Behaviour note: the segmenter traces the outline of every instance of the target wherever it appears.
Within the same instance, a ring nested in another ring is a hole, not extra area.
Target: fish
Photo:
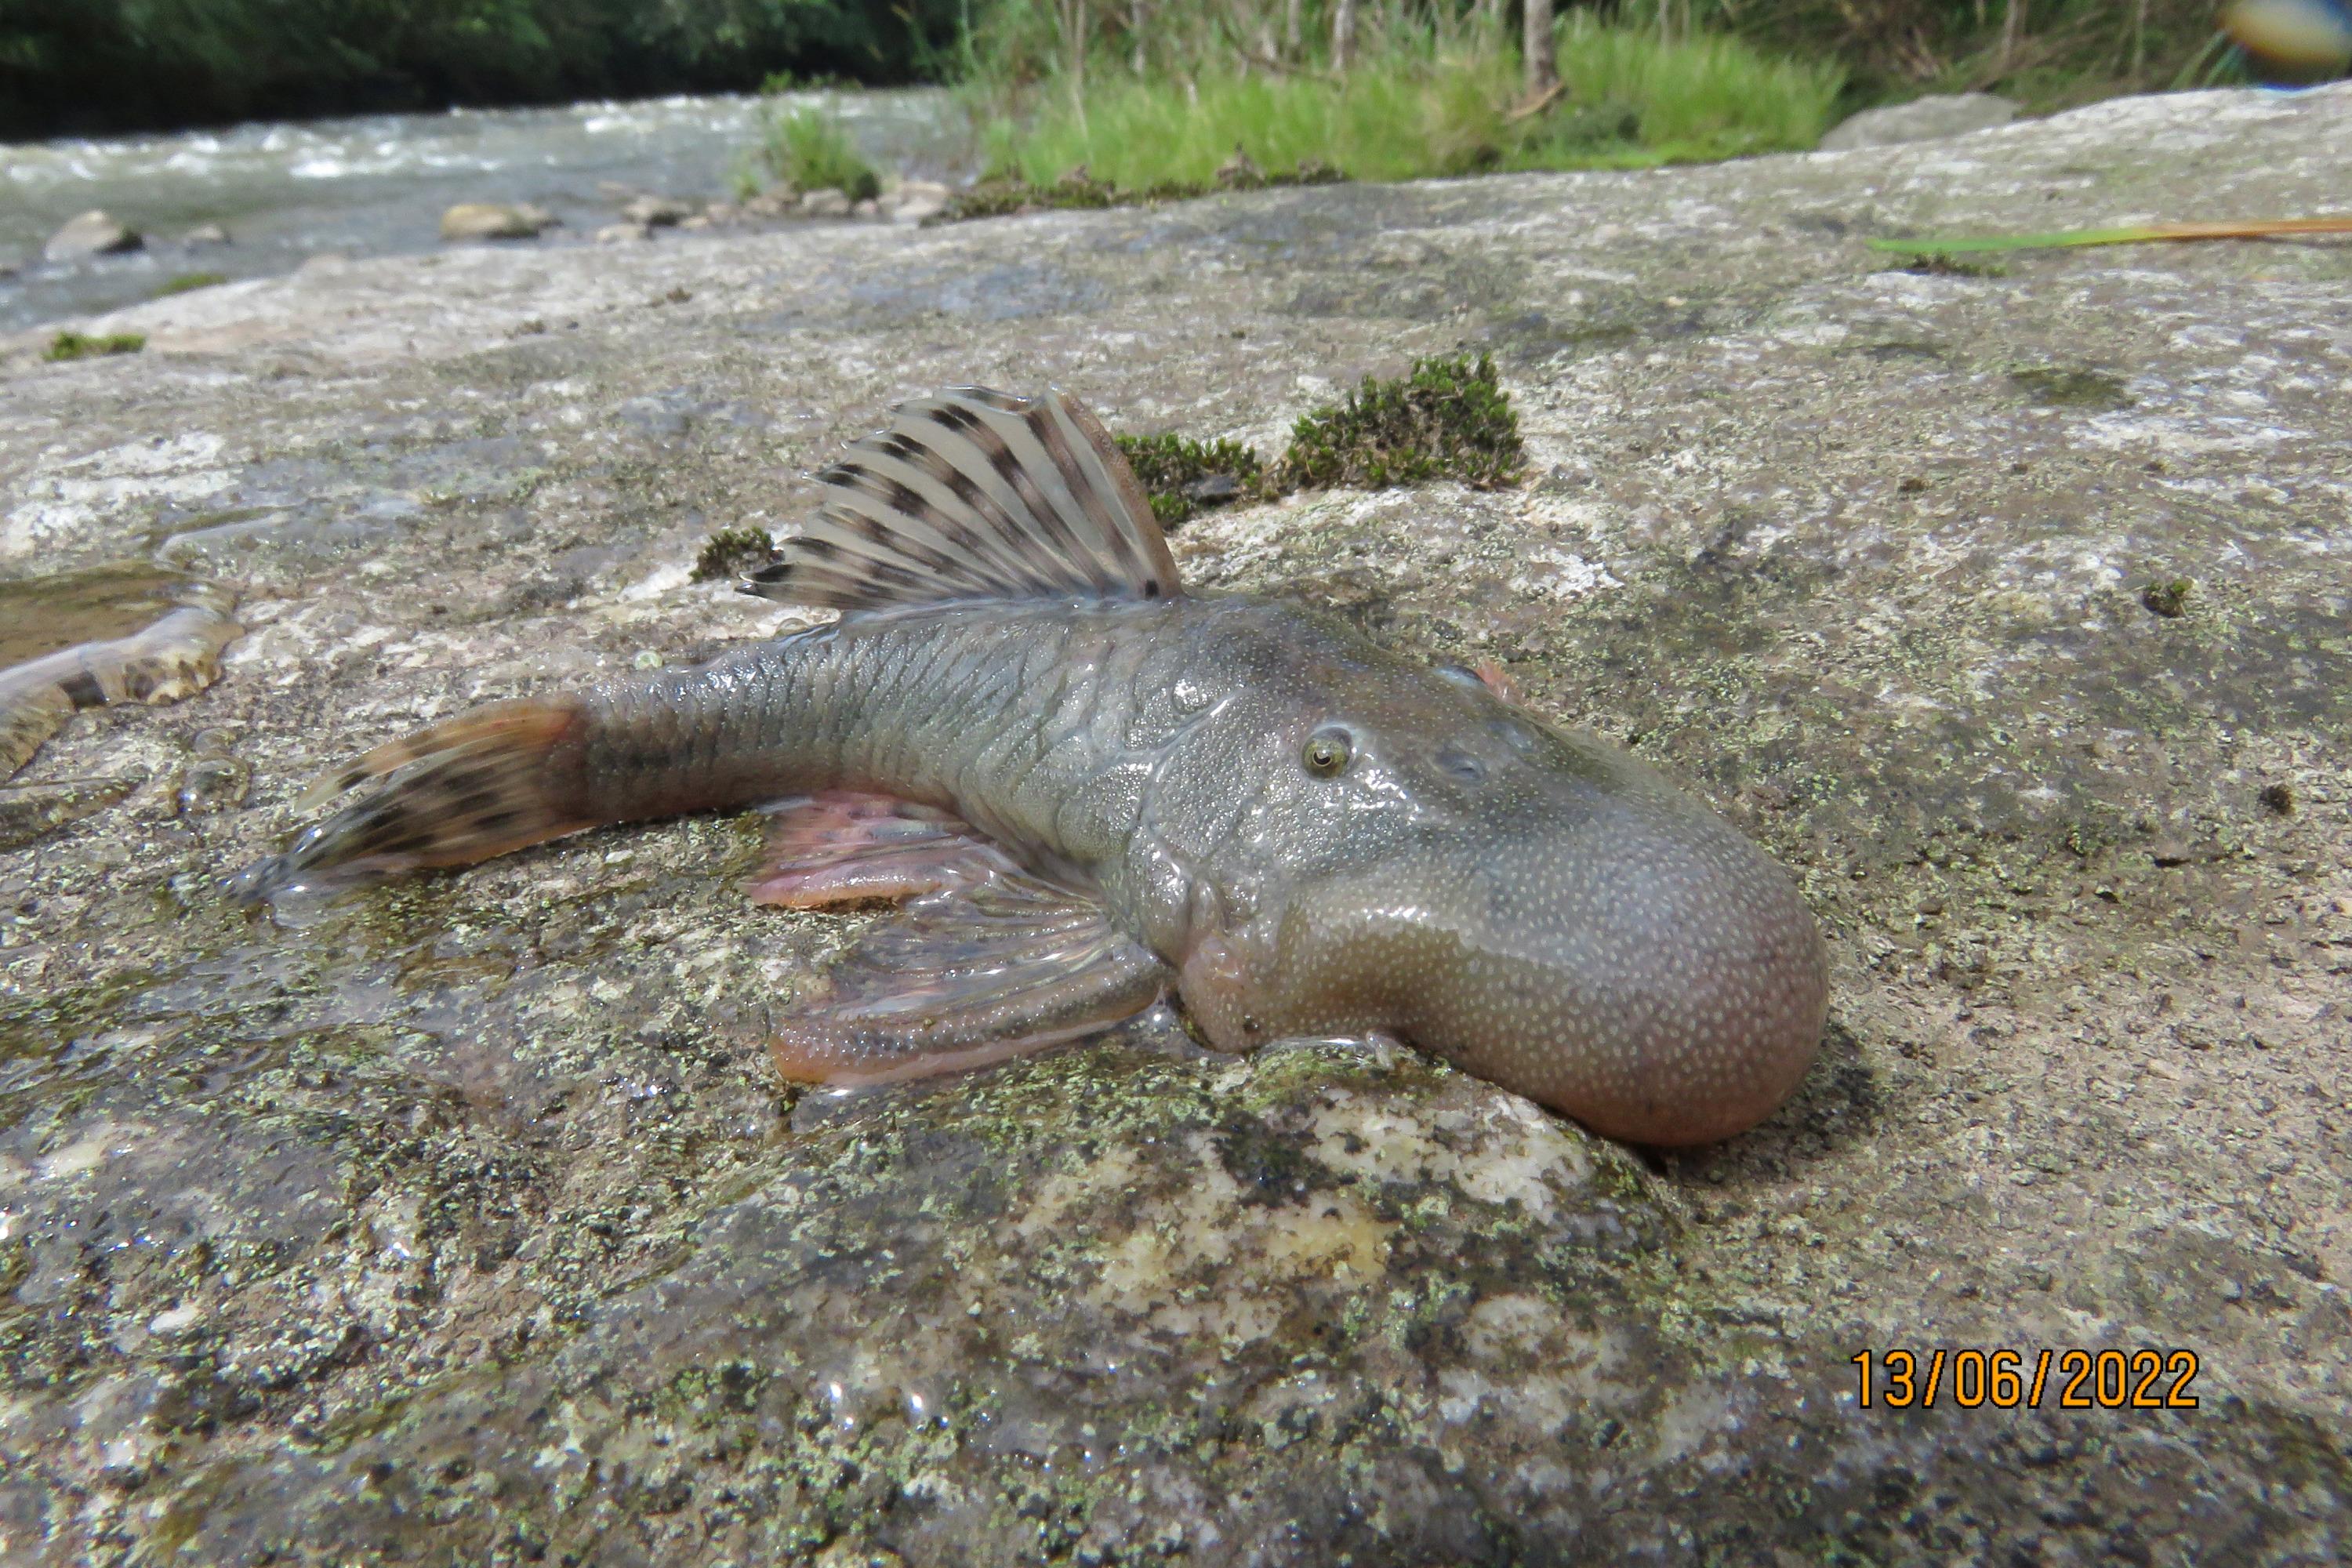
[[[0,783],[14,777],[76,710],[127,701],[161,705],[180,701],[208,688],[218,677],[220,655],[243,631],[229,616],[219,595],[199,591],[191,595],[194,601],[173,609],[141,630],[123,637],[83,642],[0,670]]]
[[[1276,597],[1189,591],[1135,477],[1097,418],[1069,396],[959,388],[908,403],[817,475],[824,503],[742,586],[754,595],[837,617],[711,660],[480,707],[370,752],[320,781],[313,805],[365,790],[230,883],[246,902],[482,859],[603,825],[766,804],[774,820],[751,899],[796,910],[895,904],[775,1028],[772,1056],[787,1080],[843,1085],[889,1082],[982,1066],[1098,1033],[1171,998],[1210,1047],[1244,1053],[1280,1038],[1391,1037],[1629,1143],[1708,1144],[1753,1127],[1790,1097],[1816,1056],[1828,1006],[1825,950],[1813,917],[1783,868],[1734,827],[1620,748],[1547,722],[1477,672],[1385,649],[1327,614]]]

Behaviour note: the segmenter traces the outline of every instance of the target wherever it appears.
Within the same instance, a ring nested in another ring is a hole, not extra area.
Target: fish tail
[[[243,902],[265,900],[294,888],[377,880],[417,869],[466,865],[606,822],[612,816],[586,807],[581,783],[590,715],[578,699],[527,699],[497,703],[439,723],[405,739],[377,747],[312,787],[301,800],[305,808],[375,780],[382,784],[304,833],[287,852],[257,862],[232,879],[227,890]]]

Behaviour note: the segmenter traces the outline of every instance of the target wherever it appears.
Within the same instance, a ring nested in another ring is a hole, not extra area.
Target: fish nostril
[[[1457,778],[1475,783],[1485,776],[1486,767],[1482,761],[1471,753],[1452,746],[1440,748],[1435,754],[1435,761],[1441,769]]]
[[[1513,752],[1521,756],[1533,756],[1542,748],[1541,735],[1534,725],[1515,717],[1499,721],[1492,726],[1493,732]]]

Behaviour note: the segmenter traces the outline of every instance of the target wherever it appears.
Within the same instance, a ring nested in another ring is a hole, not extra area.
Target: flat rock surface
[[[2031,252],[1969,273],[1895,270],[1864,236],[2330,211],[2352,160],[2352,89],[2131,100],[1948,142],[1667,171],[1294,190],[920,230],[846,226],[595,251],[455,250],[210,289],[78,326],[147,334],[142,353],[48,365],[38,332],[0,342],[0,577],[160,565],[236,586],[248,632],[200,698],[80,715],[8,789],[85,805],[29,821],[0,851],[0,1548],[8,1563],[2315,1563],[2346,1554],[2352,1165],[2352,249],[2338,242]],[[1176,547],[1195,583],[1300,593],[1405,647],[1503,663],[1538,710],[1612,735],[1686,782],[1790,866],[1831,933],[1834,1001],[1821,1064],[1780,1114],[1722,1149],[1662,1160],[1629,1152],[1414,1055],[1298,1043],[1239,1061],[1196,1051],[1170,1016],[978,1077],[844,1099],[780,1085],[762,1041],[856,922],[750,908],[756,818],[706,818],[594,834],[274,923],[223,904],[214,879],[283,842],[299,788],[334,760],[467,705],[772,636],[788,614],[688,578],[709,531],[798,517],[810,468],[903,397],[951,383],[1068,387],[1119,427],[1278,443],[1288,421],[1355,381],[1465,342],[1492,346],[1530,440],[1523,487],[1312,495],[1194,521]],[[182,775],[226,747],[254,782],[181,812]],[[1984,1382],[1937,1349],[2020,1352],[2021,1384]],[[1878,1352],[1921,1352],[1907,1409]]]
[[[1840,151],[1949,138],[2008,123],[2016,117],[2018,104],[2004,98],[1979,91],[1927,96],[1902,103],[1864,110],[1843,120],[1821,139],[1822,150]]]

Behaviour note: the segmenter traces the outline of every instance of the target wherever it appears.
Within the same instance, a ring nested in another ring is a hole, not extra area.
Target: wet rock
[[[652,229],[646,225],[636,223],[621,223],[601,226],[593,232],[593,238],[595,243],[603,245],[644,241],[653,237]]]
[[[73,217],[54,233],[44,247],[44,258],[51,262],[71,261],[100,255],[115,254],[141,249],[145,243],[141,234],[95,208]]]
[[[446,241],[493,240],[533,238],[558,221],[551,213],[530,204],[459,203],[446,209],[440,222],[440,237]]]
[[[852,216],[861,218],[872,218],[880,215],[881,207],[878,198],[867,197],[855,203],[850,210]]]
[[[181,243],[187,247],[194,248],[228,245],[232,243],[232,236],[225,226],[216,223],[207,223],[193,228],[183,236]]]
[[[1922,97],[1910,102],[1869,109],[1849,117],[1824,135],[1819,147],[1825,152],[1947,139],[2010,123],[2020,108],[2013,100],[1980,91]]]
[[[626,222],[648,227],[674,226],[695,215],[698,209],[695,205],[675,198],[657,195],[642,195],[627,203],[621,210],[621,216]]]
[[[804,193],[799,200],[799,211],[803,216],[819,217],[840,217],[848,216],[853,205],[847,195],[838,189],[825,188]]]
[[[943,212],[952,194],[946,184],[924,181],[907,181],[883,195],[879,201],[883,213],[898,223],[919,224]]]
[[[770,219],[797,215],[800,208],[802,194],[789,185],[780,185],[751,195],[742,202],[740,211],[747,217]]]
[[[173,351],[59,374],[0,362],[0,578],[163,557],[239,587],[247,628],[213,688],[176,707],[85,713],[0,798],[0,1557],[42,1564],[164,1561],[1005,1563],[2333,1563],[2350,1532],[2352,1148],[2340,1125],[2352,690],[2344,643],[2342,258],[2324,247],[2174,247],[2017,256],[2000,275],[1889,270],[1864,234],[2091,226],[2214,187],[2263,212],[2326,211],[2352,159],[2352,88],[2126,100],[1963,142],[1649,172],[1233,193],[1205,203],[910,229],[763,227],[682,244],[389,258],[140,307],[99,324]],[[1820,912],[1833,952],[1833,1016],[1819,1068],[1781,1114],[1718,1151],[1635,1156],[1413,1053],[1292,1042],[1242,1062],[1203,1054],[1169,1016],[969,1079],[840,1097],[784,1085],[766,1054],[775,1022],[863,920],[751,908],[739,890],[764,852],[756,812],[627,826],[257,920],[212,890],[309,820],[295,796],[341,759],[478,701],[693,662],[803,619],[694,574],[715,533],[790,531],[814,499],[801,479],[912,390],[962,382],[1068,386],[1114,427],[1279,448],[1301,415],[1467,339],[1491,344],[1529,446],[1522,484],[1231,499],[1174,537],[1189,583],[1302,595],[1415,657],[1504,670],[1537,712],[1623,739],[1771,847]],[[1942,1350],[2053,1353],[2038,1408],[1944,1360],[1934,1404],[1890,1405],[1885,1352]],[[2158,1357],[2155,1407],[2062,1407],[2069,1349]],[[251,767],[243,809],[183,809],[187,774],[225,759]],[[2141,595],[2193,581],[2178,618]]]

